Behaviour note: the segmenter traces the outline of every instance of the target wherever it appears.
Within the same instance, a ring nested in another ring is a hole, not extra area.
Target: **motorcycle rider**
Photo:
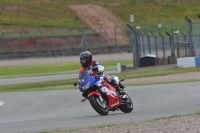
[[[109,90],[105,87],[103,87],[101,83],[104,81],[108,82],[110,84],[114,83],[114,81],[111,76],[110,78],[109,76],[104,74],[104,67],[97,62],[98,61],[92,60],[92,55],[89,51],[85,51],[80,54],[80,63],[82,67],[81,68],[79,71],[80,72],[82,72],[86,70],[93,70],[91,69],[95,67],[98,68],[97,71],[93,71],[92,74],[94,76],[98,76],[100,79],[98,83],[97,84],[98,87],[100,91],[104,92],[102,93],[107,93],[114,97],[116,96],[116,93],[113,91]],[[123,89],[124,88],[123,85],[120,84],[120,87]],[[83,97],[85,97],[88,95],[83,93]],[[120,90],[115,89],[118,91]],[[116,88],[118,88],[117,85]]]

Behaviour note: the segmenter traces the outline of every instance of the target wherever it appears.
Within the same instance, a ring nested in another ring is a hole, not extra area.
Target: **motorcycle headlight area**
[[[87,90],[90,86],[90,81],[88,81],[86,85],[82,87],[83,90]]]

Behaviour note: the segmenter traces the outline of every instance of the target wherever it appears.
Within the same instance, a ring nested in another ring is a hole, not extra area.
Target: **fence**
[[[200,56],[200,22],[192,22],[189,18],[185,17],[183,23],[178,23],[174,21],[170,23],[161,25],[161,22],[157,22],[159,23],[154,25],[149,25],[145,23],[140,27],[129,24],[128,28],[126,24],[116,24],[110,27],[106,27],[103,25],[99,26],[92,30],[86,27],[82,29],[74,29],[70,27],[66,29],[59,29],[55,28],[49,29],[40,28],[36,29],[22,29],[15,31],[11,29],[7,29],[2,32],[0,36],[0,53],[26,52],[35,51],[55,50],[64,51],[65,53],[69,53],[73,50],[79,49],[80,50],[86,50],[96,48],[100,50],[99,52],[105,52],[105,47],[118,48],[117,52],[120,52],[122,47],[129,46],[128,48],[129,52],[135,51],[136,54],[134,58],[139,58],[145,55],[149,54],[153,54],[160,58],[165,58],[169,56],[175,57],[196,56]],[[131,51],[130,47],[134,48]],[[198,16],[198,17],[200,21],[200,16]]]
[[[145,23],[142,29],[137,26],[132,26],[129,24],[127,24],[130,30],[132,43],[133,47],[134,57],[135,67],[139,67],[139,61],[142,56],[150,54],[155,56],[158,60],[158,58],[165,59],[170,56],[175,58],[180,57],[200,56],[200,22],[192,23],[192,22],[189,18],[185,17],[185,22],[183,23],[176,23],[172,22],[171,25],[171,29],[167,29],[169,30],[165,32],[161,32],[161,22],[158,22],[158,28],[157,32],[153,32],[152,27],[146,27]],[[198,16],[198,17],[200,21],[200,16]],[[164,59],[162,63],[163,65],[164,63]]]
[[[102,26],[97,27],[96,31],[92,30],[91,30],[86,27],[82,29],[74,29],[70,28],[66,29],[58,29],[54,28],[50,29],[44,29],[40,28],[36,29],[21,29],[18,31],[14,31],[11,29],[7,29],[3,31],[0,37],[0,51],[3,52],[29,51],[40,50],[46,50],[65,49],[80,48],[85,49],[89,48],[98,47],[108,46],[127,45],[131,43],[128,41],[128,37],[125,32],[121,31],[124,29],[125,25],[116,25],[112,28],[105,28]]]

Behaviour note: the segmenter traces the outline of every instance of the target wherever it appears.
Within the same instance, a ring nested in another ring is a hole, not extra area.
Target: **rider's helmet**
[[[85,67],[89,67],[90,63],[92,60],[92,55],[89,51],[85,51],[81,53],[80,56],[80,62],[81,66]]]

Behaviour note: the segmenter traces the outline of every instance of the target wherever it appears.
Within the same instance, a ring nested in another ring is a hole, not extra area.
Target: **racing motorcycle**
[[[113,75],[113,76],[112,80],[116,81],[114,82],[121,85],[118,86],[118,91],[116,91],[116,89],[113,84],[112,86],[110,83],[108,83],[105,81],[102,82],[102,86],[106,87],[108,91],[114,91],[116,95],[111,95],[111,93],[107,92],[108,93],[103,92],[98,89],[97,83],[100,79],[100,77],[98,76],[92,76],[92,71],[90,70],[85,70],[79,74],[79,82],[75,82],[74,85],[75,86],[79,85],[79,89],[83,94],[85,98],[80,101],[83,102],[87,99],[88,99],[91,105],[95,111],[101,115],[106,115],[110,112],[108,111],[113,111],[120,110],[125,113],[130,113],[133,109],[133,104],[131,99],[125,91],[120,88],[120,86],[123,86],[119,83],[125,80],[123,79],[119,80],[118,77]]]

